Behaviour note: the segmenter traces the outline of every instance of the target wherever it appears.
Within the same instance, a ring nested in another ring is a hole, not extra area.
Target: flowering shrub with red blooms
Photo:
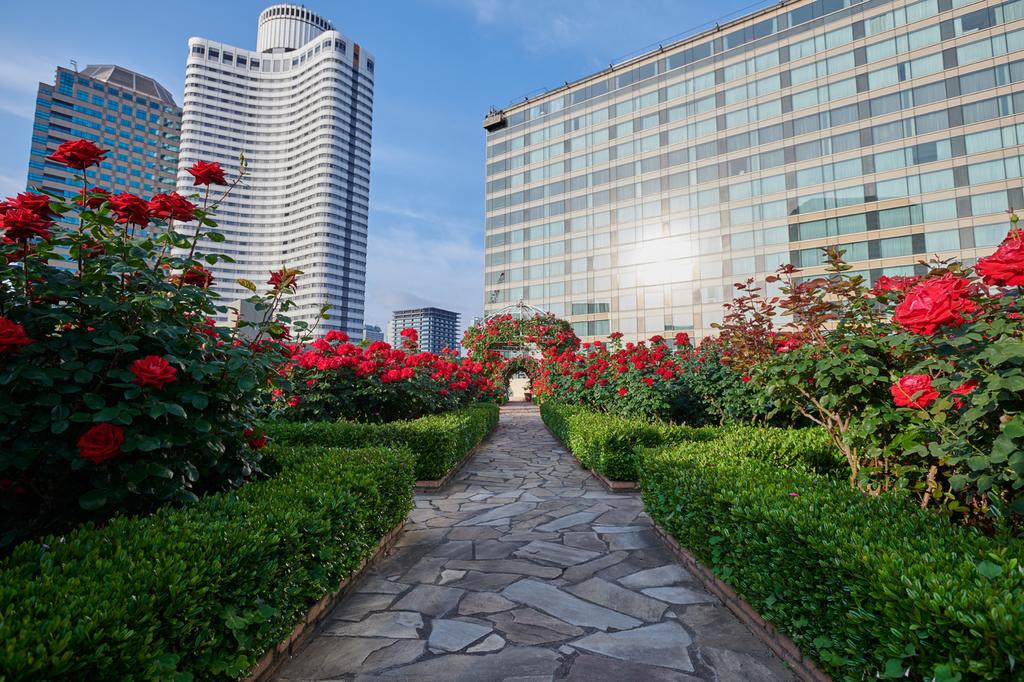
[[[940,504],[968,522],[988,526],[1007,521],[1018,528],[1024,513],[1024,308],[1024,280],[1017,279],[1023,267],[1017,216],[1012,214],[1009,235],[992,256],[980,259],[975,273],[957,263],[936,263],[924,277],[881,280],[870,290],[860,276],[851,275],[840,250],[827,249],[828,274],[800,281],[790,265],[779,270],[784,284],[780,297],[741,296],[731,303],[721,327],[721,340],[729,347],[729,364],[782,404],[787,404],[826,429],[849,463],[851,483],[875,494],[894,489],[908,489],[922,506]],[[795,321],[776,328],[772,318],[780,312],[789,315]],[[786,352],[781,352],[780,334],[785,334]],[[750,283],[738,286],[744,291],[754,289]]]
[[[549,397],[561,403],[582,405],[594,410],[647,418],[664,417],[678,398],[682,385],[677,379],[681,372],[681,360],[690,349],[688,344],[672,347],[659,335],[646,342],[621,344],[622,334],[614,333],[610,337],[611,343],[596,342],[584,345],[580,350],[567,349],[559,353],[546,353],[533,387],[536,394],[543,398]]]
[[[333,331],[307,345],[289,346],[290,359],[276,370],[288,384],[282,388],[271,389],[267,396],[273,417],[290,421],[334,421],[341,419],[369,422],[384,422],[413,418],[459,408],[477,401],[496,399],[499,393],[479,362],[453,355],[417,352],[416,330],[406,329],[401,332],[404,347],[399,349],[379,340],[364,348],[349,342],[348,336],[342,332]]]
[[[290,305],[283,297],[295,279],[254,297],[266,312],[265,320],[234,331],[216,325],[211,317],[226,311],[206,287],[211,279],[204,265],[217,264],[219,256],[196,253],[198,240],[221,241],[210,217],[215,201],[198,206],[173,192],[145,199],[127,194],[112,195],[88,184],[105,152],[89,142],[64,143],[50,158],[76,169],[83,191],[70,199],[27,192],[0,204],[0,479],[12,482],[0,492],[0,552],[21,538],[64,529],[83,519],[101,519],[114,512],[145,512],[166,501],[187,502],[203,492],[240,482],[256,471],[261,435],[252,431],[258,418],[257,389],[270,381],[283,357],[278,344],[268,340]]]
[[[739,375],[720,362],[724,347],[712,339],[705,339],[698,348],[692,348],[687,333],[679,332],[670,343],[658,335],[646,342],[621,344],[622,333],[609,335],[610,343],[599,342],[584,344],[581,350],[545,356],[534,384],[538,396],[552,398],[561,403],[585,406],[592,410],[651,419],[659,419],[695,425],[766,422],[772,407],[761,391],[747,386]]]
[[[528,374],[532,382],[536,381],[540,365],[539,358],[552,358],[579,349],[581,343],[569,323],[550,314],[519,316],[505,314],[490,318],[481,323],[469,327],[464,334],[462,344],[472,359],[482,364],[487,375],[505,391],[512,375],[518,372],[524,372]],[[538,393],[534,385],[534,394]]]

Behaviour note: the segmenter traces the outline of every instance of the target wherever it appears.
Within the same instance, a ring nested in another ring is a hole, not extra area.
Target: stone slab
[[[686,648],[693,642],[691,638],[684,628],[674,622],[665,622],[620,632],[608,633],[596,633],[571,642],[572,647],[627,661],[670,668],[686,672],[694,672],[694,667]]]
[[[526,579],[512,584],[503,590],[502,595],[513,601],[530,606],[572,624],[601,630],[634,628],[641,625],[641,621],[580,599],[557,588],[539,581]]]

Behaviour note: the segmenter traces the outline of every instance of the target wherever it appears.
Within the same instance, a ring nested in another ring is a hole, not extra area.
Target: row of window
[[[252,55],[235,54],[224,50],[222,55],[220,49],[203,45],[192,45],[191,54],[219,63],[267,73],[278,73],[298,67],[320,54],[322,49],[327,51],[332,49],[342,55],[347,54],[347,42],[337,39],[328,39],[317,43],[314,47],[307,50],[300,55],[282,59],[269,57],[264,55],[260,58]],[[366,69],[372,73],[374,69],[374,60],[366,59]]]
[[[937,73],[943,71],[943,59],[941,53],[821,86],[711,118],[668,130],[669,144],[722,133],[763,117],[774,117],[895,84],[926,73]],[[541,162],[619,138],[681,120],[689,120],[699,113],[709,112],[722,105],[715,96],[662,110],[636,119],[593,131],[518,155],[489,163],[486,170],[489,176]],[[960,96],[1024,79],[1024,60],[967,73],[953,79],[932,83],[870,100],[870,116],[876,116],[896,110],[928,104],[943,99]],[[659,133],[627,142],[623,147],[625,153],[639,153],[659,146]],[[740,144],[750,135],[760,137],[759,133],[773,130],[775,125],[726,138]],[[851,114],[844,122],[849,123],[863,117],[858,103],[839,110],[851,109]],[[523,173],[511,176],[506,186],[514,186],[523,179]],[[488,191],[500,190],[503,186],[500,180],[488,184]],[[1015,45],[1016,49],[1024,49],[1024,30],[1018,32],[1020,39]],[[913,63],[928,64],[919,68],[920,73],[913,71]],[[801,122],[815,119],[813,115],[801,118]],[[705,143],[711,147],[718,140]]]
[[[507,136],[513,128],[518,128],[528,121],[541,119],[551,113],[580,107],[583,103],[595,98],[609,99],[609,92],[675,69],[698,60],[703,60],[724,51],[725,43],[718,39],[699,46],[692,47],[589,86],[577,88],[570,93],[509,115],[506,127],[489,135],[490,140]],[[869,18],[852,22],[852,33],[847,40],[845,33],[850,27],[844,27],[826,34],[791,43],[781,48],[787,51],[785,60],[796,59],[844,44],[844,41],[867,37],[927,18],[952,9],[972,4],[975,0],[925,0],[907,6],[894,9]],[[1010,20],[1005,17],[1020,13],[1019,0],[1012,0],[997,6],[980,9],[957,18],[955,26],[950,26],[951,37],[990,27]],[[784,42],[796,34],[822,26],[820,21],[761,42],[757,47],[765,47],[772,43]],[[850,10],[834,14],[830,20],[849,20],[852,11],[859,13],[888,2],[867,1]],[[792,11],[800,12],[811,4]],[[690,66],[687,71],[695,70],[697,66]],[[771,68],[767,63],[763,68]],[[721,49],[712,49],[716,45]]]
[[[811,141],[722,163],[716,163],[696,169],[698,182],[712,182],[723,176],[737,175],[756,170],[763,170],[857,149],[861,147],[899,140],[908,137],[984,121],[1024,111],[1024,92],[1011,97],[1007,95],[901,120],[831,137]],[[593,199],[577,197],[487,217],[487,229],[492,230],[563,213],[593,203]],[[691,149],[698,158],[712,156],[719,152],[719,147],[704,149],[696,148],[678,150],[652,160],[652,170],[689,162]],[[675,179],[679,187],[689,183],[689,174],[668,176]],[[777,135],[792,133],[792,128],[780,124]],[[635,167],[631,164],[625,164],[627,173]],[[1024,67],[1019,74],[1024,79]],[[601,198],[606,192],[596,194]]]

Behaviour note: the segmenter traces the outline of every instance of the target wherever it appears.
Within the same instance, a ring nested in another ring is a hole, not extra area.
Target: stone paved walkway
[[[336,609],[321,632],[280,673],[279,680],[539,681],[794,680],[783,664],[664,550],[654,533],[638,494],[610,494],[578,467],[571,455],[548,433],[533,405],[509,405],[502,409],[501,421],[495,432],[443,493],[417,496],[416,507],[391,556],[371,570]]]

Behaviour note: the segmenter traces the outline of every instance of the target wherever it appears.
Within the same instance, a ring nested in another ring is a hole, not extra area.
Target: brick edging
[[[655,531],[665,545],[691,573],[695,575],[704,587],[723,602],[748,628],[751,632],[787,664],[797,677],[804,682],[831,682],[832,678],[818,668],[812,660],[805,658],[800,650],[791,639],[762,618],[752,606],[736,594],[732,587],[720,579],[683,547],[652,518]]]
[[[613,480],[608,478],[596,470],[589,470],[592,476],[603,484],[608,491],[615,493],[625,493],[638,492],[640,487],[638,482]]]
[[[413,492],[438,492],[444,489],[451,480],[478,451],[485,443],[494,431],[493,427],[482,439],[467,452],[464,456],[442,479],[424,480],[417,480],[414,485]]]
[[[483,444],[486,437],[476,445],[472,447],[454,467],[450,469],[446,475],[441,479],[421,480],[417,480],[414,485],[414,492],[437,492],[441,491],[472,457],[473,457]]]
[[[392,548],[399,534],[405,527],[408,519],[404,519],[393,528],[379,541],[370,555],[340,583],[337,590],[324,596],[311,607],[301,622],[296,625],[288,636],[263,655],[245,678],[245,682],[267,682],[283,664],[302,650],[329,614],[364,573]]]

